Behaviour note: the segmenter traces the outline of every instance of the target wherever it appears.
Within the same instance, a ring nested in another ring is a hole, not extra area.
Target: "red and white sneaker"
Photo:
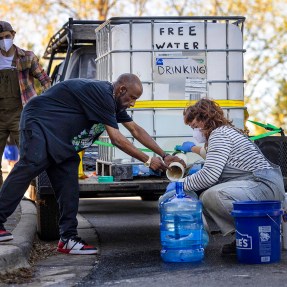
[[[8,241],[13,239],[13,235],[9,232],[4,229],[5,230],[0,230],[0,242]]]
[[[96,247],[88,245],[88,244],[79,237],[78,236],[74,236],[64,241],[61,238],[59,241],[57,251],[60,252],[68,254],[85,255],[96,254],[98,253],[98,249]]]

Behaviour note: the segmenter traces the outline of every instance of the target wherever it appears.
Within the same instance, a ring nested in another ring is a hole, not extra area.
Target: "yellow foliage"
[[[245,78],[247,82],[245,86],[245,100],[252,118],[262,121],[272,114],[275,126],[282,123],[287,111],[286,105],[280,105],[284,112],[280,113],[272,113],[272,107],[276,108],[275,94],[278,89],[278,80],[287,78],[287,71],[284,65],[287,61],[287,20],[286,16],[287,10],[286,0],[207,0],[203,1],[197,0],[78,0],[53,1],[48,0],[1,0],[0,18],[11,22],[17,32],[17,41],[22,41],[23,49],[36,39],[35,46],[40,47],[42,55],[50,37],[71,17],[75,19],[82,19],[103,20],[112,16],[130,16],[155,14],[154,10],[159,12],[158,16],[187,15],[226,16],[245,16],[244,30],[245,66]],[[271,103],[263,100],[267,97],[272,97]],[[146,9],[150,5],[156,8],[152,11]]]

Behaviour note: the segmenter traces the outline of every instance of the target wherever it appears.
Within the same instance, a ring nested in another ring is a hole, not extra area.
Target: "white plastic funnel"
[[[168,170],[166,170],[166,174],[167,178],[171,181],[177,181],[182,178],[184,177],[186,170],[187,169],[191,167],[195,162],[200,162],[203,160],[202,157],[195,153],[190,152],[185,154],[181,152],[174,155],[180,158],[185,162],[186,166],[186,169],[181,163],[177,162],[173,162],[169,165],[170,169]]]

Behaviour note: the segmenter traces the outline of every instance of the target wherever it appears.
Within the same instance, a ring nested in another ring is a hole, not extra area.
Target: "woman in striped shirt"
[[[204,190],[200,197],[203,203],[204,210],[216,223],[224,236],[235,233],[234,218],[230,215],[233,208],[233,202],[238,201],[284,200],[285,193],[283,179],[280,168],[267,160],[256,145],[248,139],[246,135],[235,127],[224,115],[223,110],[215,102],[208,99],[201,99],[194,105],[188,107],[184,112],[184,122],[193,129],[193,137],[200,143],[205,143],[206,153],[205,163],[202,169],[194,174],[187,176],[184,180],[184,188],[188,191],[197,191]],[[190,142],[186,142],[176,148],[185,152],[195,152],[203,156],[203,149]],[[231,244],[225,245],[222,249],[222,254],[235,254],[236,250],[235,240]]]

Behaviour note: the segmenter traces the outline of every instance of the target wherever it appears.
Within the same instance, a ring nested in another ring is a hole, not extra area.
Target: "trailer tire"
[[[39,195],[38,193],[38,197],[36,202],[37,214],[37,231],[40,239],[50,241],[59,239],[59,229],[58,225],[59,217],[59,211],[57,202],[55,197],[54,194],[49,194]]]

